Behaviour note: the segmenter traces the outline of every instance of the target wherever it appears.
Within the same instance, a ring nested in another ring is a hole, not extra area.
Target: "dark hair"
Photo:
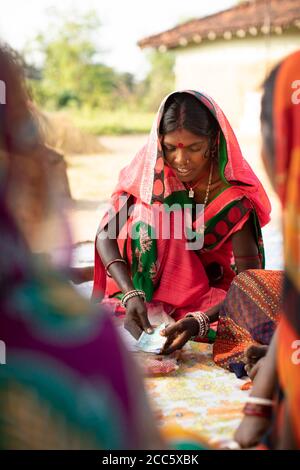
[[[166,101],[163,114],[160,125],[160,134],[163,135],[174,131],[178,129],[184,129],[194,134],[201,136],[206,136],[210,138],[211,142],[216,138],[219,128],[219,124],[215,118],[205,105],[200,102],[196,97],[189,93],[183,92],[176,92],[169,97]]]
[[[261,112],[260,117],[262,129],[262,136],[265,148],[266,148],[268,156],[273,160],[275,156],[274,128],[273,123],[273,102],[275,85],[276,77],[280,67],[279,63],[275,68],[273,68],[270,74],[265,81],[263,85],[263,94],[261,104]]]

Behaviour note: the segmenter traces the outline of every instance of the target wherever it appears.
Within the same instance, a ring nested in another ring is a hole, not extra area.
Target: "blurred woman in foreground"
[[[109,317],[102,309],[94,308],[74,291],[61,271],[53,267],[45,253],[54,240],[65,236],[59,213],[54,210],[55,196],[55,185],[49,174],[44,156],[45,148],[36,123],[25,87],[21,68],[16,57],[7,47],[0,46],[0,82],[5,93],[4,104],[0,104],[0,224],[1,228],[0,273],[0,339],[6,344],[6,364],[0,366],[0,448],[9,449],[145,449],[162,447],[146,399],[142,382]]]

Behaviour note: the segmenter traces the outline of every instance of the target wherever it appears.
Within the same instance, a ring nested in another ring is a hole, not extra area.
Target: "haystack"
[[[39,122],[47,145],[66,155],[75,154],[98,154],[103,152],[106,150],[97,137],[84,133],[74,125],[70,117],[66,113],[60,112],[51,113],[39,112]]]

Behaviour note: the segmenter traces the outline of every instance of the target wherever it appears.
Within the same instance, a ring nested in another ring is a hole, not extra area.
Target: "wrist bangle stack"
[[[192,317],[196,319],[199,325],[199,331],[197,335],[196,336],[202,337],[206,336],[210,328],[210,321],[208,316],[203,312],[198,311],[200,312],[191,312],[185,315],[185,317]]]
[[[121,303],[122,307],[126,308],[126,303],[127,305],[128,300],[134,297],[142,297],[144,301],[146,300],[146,296],[144,291],[140,290],[131,290],[124,294],[124,295],[122,298]]]
[[[108,271],[109,267],[113,264],[117,262],[123,263],[127,265],[127,263],[124,259],[120,258],[121,259],[115,259],[111,261],[106,264],[105,269],[107,276],[111,278],[112,277],[110,273]]]
[[[249,397],[248,397],[245,405],[243,411],[244,415],[249,416],[254,416],[269,419],[271,419],[272,415],[272,410],[274,405],[274,401],[270,399],[263,398],[251,396]]]

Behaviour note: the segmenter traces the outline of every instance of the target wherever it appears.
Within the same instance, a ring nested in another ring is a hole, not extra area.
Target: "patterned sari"
[[[274,332],[279,321],[282,296],[282,289],[283,273],[280,271],[273,271],[256,269],[244,271],[234,278],[220,311],[216,340],[213,347],[213,353],[214,361],[220,366],[228,369],[235,373],[239,377],[247,374],[244,369],[245,351],[252,344],[269,345]]]
[[[147,143],[138,153],[130,164],[121,171],[118,184],[112,196],[111,205],[114,210],[113,215],[106,214],[100,225],[98,235],[115,213],[119,212],[130,196],[134,198],[133,210],[118,236],[119,251],[127,261],[134,286],[145,291],[147,303],[158,303],[176,320],[181,319],[188,311],[205,310],[223,301],[234,276],[231,236],[242,228],[246,221],[252,217],[256,231],[256,239],[263,267],[264,255],[261,227],[269,221],[270,204],[264,189],[248,164],[244,159],[233,131],[224,114],[215,102],[205,94],[189,90],[191,94],[207,107],[219,123],[220,129],[218,148],[218,163],[220,179],[224,182],[225,189],[214,198],[205,208],[204,213],[199,214],[184,227],[184,214],[178,224],[178,215],[182,215],[187,206],[195,211],[195,202],[189,198],[185,187],[172,170],[164,161],[159,131],[159,126],[167,97],[162,103],[155,120]],[[121,293],[114,280],[106,277],[105,270],[96,248],[93,299],[98,302],[105,296],[106,303],[111,303],[118,311],[122,310],[114,298]],[[194,249],[187,249],[187,243],[191,240],[202,240],[204,241]],[[216,266],[223,275],[217,277],[214,273]],[[180,237],[176,232],[179,225],[182,230]],[[169,230],[167,235],[162,231]]]

